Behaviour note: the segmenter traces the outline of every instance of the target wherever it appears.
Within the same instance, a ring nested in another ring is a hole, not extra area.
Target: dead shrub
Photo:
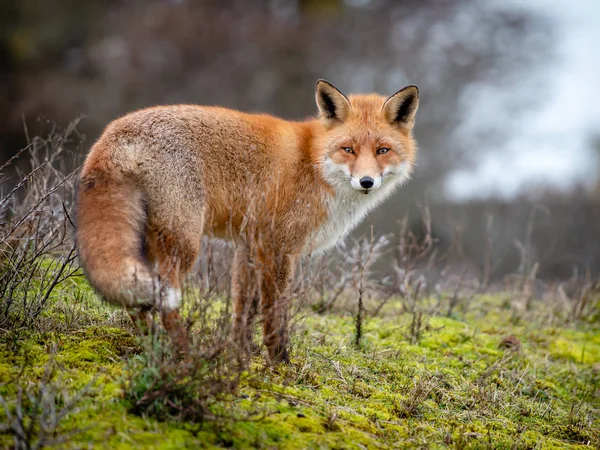
[[[44,368],[44,373],[38,382],[15,380],[13,386],[17,391],[14,399],[5,398],[0,394],[0,405],[4,408],[5,421],[0,427],[0,433],[12,437],[15,449],[26,450],[41,449],[47,447],[60,445],[66,443],[74,436],[85,430],[77,428],[69,431],[63,431],[61,427],[70,416],[77,413],[83,408],[82,401],[92,388],[95,378],[85,386],[75,392],[71,389],[67,389],[63,380],[63,373],[52,356]]]
[[[81,143],[81,137],[77,132],[76,121],[63,130],[53,126],[47,138],[34,137],[29,145],[0,168],[0,175],[9,170],[16,172],[20,180],[6,193],[0,195],[0,329],[33,328],[39,316],[47,308],[61,283],[70,277],[79,275],[73,236],[74,226],[70,212],[74,205],[74,189],[77,171],[69,171],[65,164],[66,159],[75,162],[75,157],[63,158]],[[14,167],[28,155],[27,173],[22,173]]]

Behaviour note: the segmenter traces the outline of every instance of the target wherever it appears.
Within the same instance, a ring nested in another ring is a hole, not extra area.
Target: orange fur
[[[207,234],[237,241],[233,280],[235,338],[241,346],[249,344],[246,330],[258,303],[262,309],[264,340],[272,360],[286,360],[286,289],[296,255],[330,246],[347,233],[373,207],[409,176],[417,150],[411,132],[419,95],[415,87],[406,88],[388,99],[374,94],[346,97],[326,81],[317,83],[317,102],[321,117],[303,122],[290,122],[266,115],[255,115],[222,108],[187,105],[161,106],[133,112],[111,123],[93,147],[84,164],[79,187],[77,240],[80,260],[92,285],[108,300],[136,311],[155,307],[163,312],[163,325],[182,343],[186,334],[178,315],[180,280],[191,269],[198,256],[201,236]],[[356,185],[362,176],[381,177],[381,185],[368,190]],[[390,151],[380,155],[382,146]]]

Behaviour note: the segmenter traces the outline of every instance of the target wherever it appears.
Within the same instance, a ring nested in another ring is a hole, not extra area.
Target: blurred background
[[[422,233],[421,208],[428,205],[432,218],[432,231],[440,247],[456,264],[480,275],[486,264],[495,280],[539,263],[538,276],[549,280],[596,276],[600,273],[600,90],[596,88],[600,75],[600,3],[592,0],[532,0],[528,2],[482,0],[204,0],[3,0],[0,6],[0,165],[27,144],[27,136],[47,133],[52,122],[62,127],[81,117],[78,130],[86,137],[80,151],[84,154],[109,121],[133,109],[163,103],[195,103],[272,113],[292,120],[315,114],[314,82],[325,77],[345,93],[374,91],[389,95],[408,84],[418,84],[422,94],[415,132],[420,148],[415,179],[371,215],[355,236],[374,228],[376,234],[396,233],[407,212],[415,234]],[[3,191],[16,177],[3,174]]]

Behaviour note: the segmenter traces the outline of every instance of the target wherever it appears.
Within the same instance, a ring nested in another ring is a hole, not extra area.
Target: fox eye
[[[388,148],[382,147],[377,150],[377,154],[379,155],[383,155],[389,152],[390,149]]]
[[[345,147],[341,148],[347,153],[350,154],[354,154],[354,150],[350,147]]]

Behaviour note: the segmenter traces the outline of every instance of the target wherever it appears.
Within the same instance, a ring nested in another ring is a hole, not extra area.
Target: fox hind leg
[[[178,217],[178,226],[167,227],[150,219],[148,232],[149,250],[156,261],[161,286],[157,305],[163,325],[178,349],[182,352],[186,352],[188,348],[188,332],[184,322],[179,313],[182,298],[181,281],[192,268],[198,256],[200,248],[201,223],[181,223],[182,217]]]
[[[128,313],[132,322],[140,334],[147,335],[155,331],[155,325],[152,313],[152,307],[140,307],[138,308],[128,308]],[[156,255],[153,253],[148,241],[148,237],[144,232],[144,241],[142,247],[142,251],[145,264],[151,268],[155,266],[156,260]]]
[[[148,335],[152,331],[154,327],[154,323],[150,309],[143,309],[129,309],[128,313],[133,323],[142,335]]]

